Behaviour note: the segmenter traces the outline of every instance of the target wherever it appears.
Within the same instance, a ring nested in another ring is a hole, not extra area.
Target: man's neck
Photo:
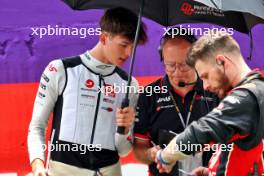
[[[237,73],[236,75],[231,82],[232,87],[234,87],[238,85],[252,70],[246,65],[244,65]]]
[[[109,63],[107,59],[105,57],[102,51],[102,46],[98,43],[95,47],[91,49],[89,53],[96,59],[102,62],[103,63],[108,64],[112,64],[110,63]]]

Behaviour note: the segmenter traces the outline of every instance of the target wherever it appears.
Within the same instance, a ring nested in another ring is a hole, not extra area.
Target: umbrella
[[[205,22],[212,23],[231,28],[244,33],[248,33],[250,29],[244,20],[242,13],[232,11],[228,12],[223,11],[216,8],[212,5],[207,2],[211,0],[149,0],[145,0],[142,15],[164,26],[172,26],[178,24],[186,23],[190,23]],[[72,8],[76,10],[97,9],[106,9],[116,7],[123,7],[131,10],[136,13],[138,13],[141,5],[142,0],[62,0]]]
[[[253,46],[253,42],[252,37],[251,28],[260,23],[264,23],[264,0],[257,0],[243,1],[243,3],[239,0],[221,1],[223,0],[196,0],[210,7],[225,11],[232,11],[241,14],[249,30],[248,32],[250,36],[250,54],[249,58],[250,60],[252,56]]]
[[[241,3],[241,0],[232,0],[228,1],[216,0],[195,0],[212,7],[226,11],[234,11],[246,13],[256,16],[262,19],[264,19],[264,0],[257,0],[243,1],[243,3]]]
[[[239,12],[231,11],[224,11],[218,8],[216,8],[214,3],[209,4],[208,1],[214,1],[212,0],[206,0],[203,4],[203,0],[199,0],[199,2],[192,0],[62,0],[72,8],[76,10],[99,9],[105,9],[117,7],[123,7],[129,9],[134,12],[139,14],[137,30],[134,42],[134,47],[132,51],[131,62],[129,72],[128,87],[130,86],[134,63],[136,50],[136,45],[138,41],[138,32],[140,27],[140,23],[142,15],[157,22],[158,23],[164,26],[172,26],[178,24],[186,23],[190,23],[205,22],[212,23],[231,28],[244,33],[249,33],[252,26],[260,22],[258,18],[252,15],[251,26],[247,23],[243,17],[243,13]],[[127,90],[126,95],[121,107],[127,107],[129,103],[128,94]],[[118,127],[117,131],[121,134],[125,133],[124,132],[124,128]]]
[[[145,6],[142,13],[146,17],[151,19],[164,26],[171,26],[182,23],[205,22],[212,23],[231,28],[243,33],[249,34],[250,38],[250,54],[249,59],[251,59],[253,50],[253,42],[252,37],[251,28],[260,23],[264,23],[264,0],[256,0],[246,1],[242,3],[240,0],[232,0],[228,1],[216,0],[145,0]],[[127,8],[138,14],[140,4],[142,0],[64,0],[69,6],[76,10],[95,9],[110,8],[119,6]]]

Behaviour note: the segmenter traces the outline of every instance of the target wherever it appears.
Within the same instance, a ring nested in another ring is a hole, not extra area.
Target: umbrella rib
[[[167,0],[166,7],[166,12],[165,10],[166,14],[165,13],[166,16],[166,27],[169,23],[169,0]]]
[[[252,32],[253,31],[249,30],[250,42],[250,48],[248,60],[252,60],[253,50],[253,39]]]
[[[215,7],[215,8],[219,9],[219,8],[215,2],[213,1],[215,0],[210,0],[210,1]]]
[[[72,0],[72,8],[74,9],[78,9],[76,1],[78,0]]]

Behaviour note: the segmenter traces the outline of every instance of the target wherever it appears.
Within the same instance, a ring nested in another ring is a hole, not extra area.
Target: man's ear
[[[99,41],[104,45],[105,45],[107,37],[107,34],[105,32],[101,32],[101,34],[99,36]]]
[[[219,55],[216,56],[216,61],[217,65],[219,65],[224,66],[226,58],[225,57],[225,56],[219,54]]]

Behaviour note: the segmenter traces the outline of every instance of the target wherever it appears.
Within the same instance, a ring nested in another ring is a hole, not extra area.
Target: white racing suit
[[[41,78],[34,105],[32,119],[29,127],[28,140],[28,147],[30,162],[37,158],[45,161],[45,139],[46,128],[51,111],[53,113],[52,130],[55,131],[50,147],[51,155],[49,175],[95,175],[95,173],[101,173],[104,175],[121,175],[121,170],[119,162],[119,155],[127,155],[131,148],[131,145],[127,135],[120,135],[116,133],[116,117],[115,115],[117,108],[121,106],[122,99],[124,98],[128,77],[126,73],[116,66],[104,64],[99,61],[86,52],[82,55],[61,60],[54,60],[47,66]],[[130,102],[130,106],[135,107],[137,100],[137,90],[129,94]],[[133,77],[131,85],[136,89],[138,85],[137,81]]]

